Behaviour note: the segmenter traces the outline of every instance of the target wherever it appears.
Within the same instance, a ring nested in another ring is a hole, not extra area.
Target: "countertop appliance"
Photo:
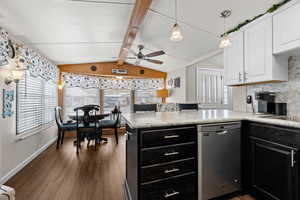
[[[239,191],[241,190],[241,183],[240,185],[241,174],[241,122],[231,122],[229,123],[224,123],[200,125],[198,127],[198,174],[199,172],[198,181],[199,200],[206,200]]]

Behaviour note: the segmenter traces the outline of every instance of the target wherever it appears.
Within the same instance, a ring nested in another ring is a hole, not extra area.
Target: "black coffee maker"
[[[276,103],[275,101],[275,97],[276,93],[270,92],[257,92],[259,93],[255,93],[255,98],[258,102],[258,112],[261,113],[271,114],[282,115],[287,115],[287,104],[285,103]]]

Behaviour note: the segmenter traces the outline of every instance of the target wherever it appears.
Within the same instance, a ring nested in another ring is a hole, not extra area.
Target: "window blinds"
[[[197,92],[198,98],[201,104],[214,105],[225,105],[229,104],[230,90],[228,87],[224,86],[224,80],[222,71],[213,70],[199,69],[198,68],[198,73],[199,77],[197,81],[198,81],[198,90]]]
[[[44,128],[51,122],[55,119],[54,116],[54,109],[57,104],[57,90],[56,85],[52,80],[47,81],[39,77],[35,77],[31,76],[29,72],[26,72],[23,77],[19,82],[17,86],[17,134],[21,134],[28,133],[32,131],[37,130]]]

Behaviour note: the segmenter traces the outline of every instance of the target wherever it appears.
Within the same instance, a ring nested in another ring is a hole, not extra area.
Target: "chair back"
[[[76,113],[76,118],[77,126],[78,128],[80,123],[81,123],[85,126],[83,127],[90,127],[90,123],[97,123],[97,120],[96,115],[99,110],[99,108],[93,105],[94,106],[90,106],[84,106],[75,108],[74,110]],[[82,111],[84,113],[83,116],[80,117],[79,115],[79,111]]]
[[[157,112],[157,104],[134,104],[133,112],[135,113],[138,112],[151,112],[149,111]]]
[[[187,110],[198,110],[199,108],[198,109],[198,104],[178,104],[179,109],[180,111]]]
[[[62,121],[61,112],[62,108],[58,106],[57,107],[56,106],[54,110],[55,112],[55,120],[58,127],[61,127],[63,122]]]
[[[116,121],[115,122],[114,126],[118,126],[120,122],[121,112],[119,109],[118,110],[114,110],[112,113],[112,119]]]

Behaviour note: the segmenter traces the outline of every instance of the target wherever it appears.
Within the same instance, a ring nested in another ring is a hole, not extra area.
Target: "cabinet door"
[[[225,81],[225,85],[238,85],[243,83],[242,74],[243,74],[244,66],[244,37],[243,32],[239,32],[230,37],[232,44],[233,45],[229,47],[224,49],[224,69]]]
[[[273,19],[274,39],[274,54],[279,53],[295,49],[300,48],[300,19],[299,21],[300,15],[300,5],[299,3],[295,5],[275,15],[274,15]]]
[[[297,198],[295,195],[296,182],[297,178],[296,179],[297,166],[293,161],[296,157],[296,151],[286,148],[254,138],[255,137],[250,137],[251,149],[251,184],[254,189],[260,197],[264,199],[277,200],[296,200]]]
[[[272,37],[272,18],[268,17],[260,20],[258,22],[254,22],[250,27],[246,29],[244,33],[245,41],[244,45],[245,49],[245,70],[244,79],[246,83],[260,82],[270,80],[272,79]]]

